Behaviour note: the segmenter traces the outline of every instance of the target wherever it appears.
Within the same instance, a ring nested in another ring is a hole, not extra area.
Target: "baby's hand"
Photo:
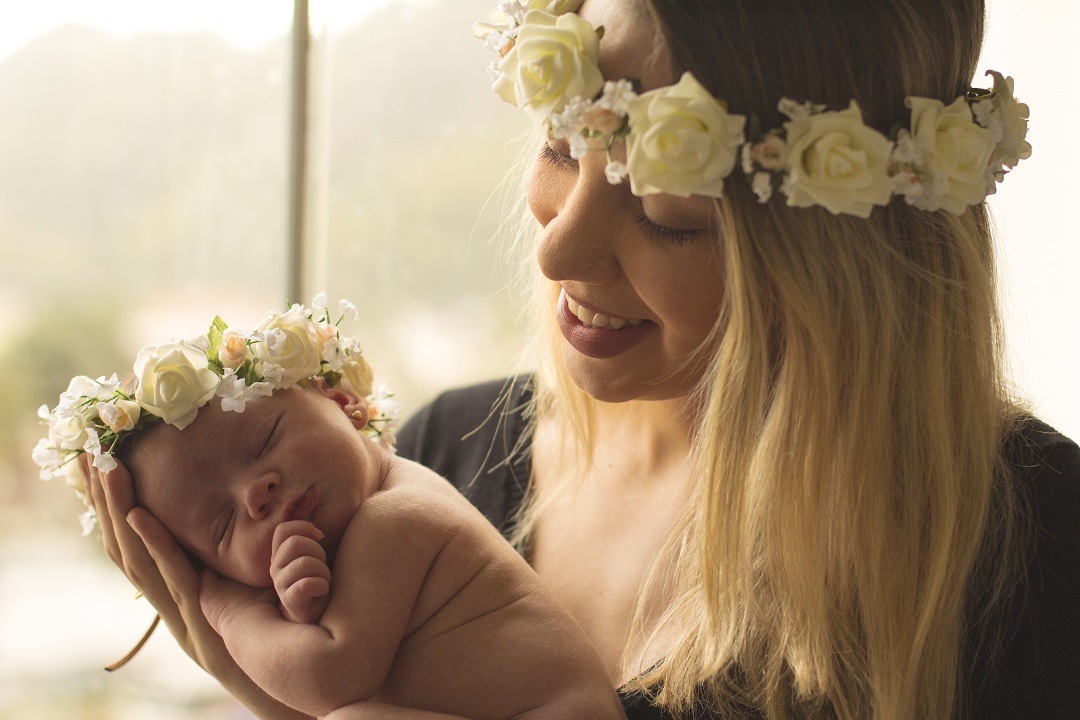
[[[288,620],[299,623],[315,623],[320,620],[329,600],[331,573],[326,561],[326,554],[319,542],[324,536],[312,523],[302,520],[293,520],[279,524],[275,530],[273,539],[270,571],[281,606],[283,616]]]
[[[262,605],[275,605],[274,594],[267,589],[257,589],[219,576],[211,570],[206,569],[201,572],[199,602],[204,615],[211,626],[218,634],[224,636],[226,624],[236,619],[244,612]]]

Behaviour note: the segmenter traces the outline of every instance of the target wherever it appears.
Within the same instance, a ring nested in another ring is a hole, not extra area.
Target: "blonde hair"
[[[759,203],[735,177],[717,207],[725,296],[707,351],[707,368],[690,400],[698,420],[691,455],[697,478],[693,499],[651,572],[649,585],[672,598],[659,622],[671,647],[664,659],[631,683],[677,714],[702,700],[722,717],[751,716],[755,707],[771,718],[831,717],[888,720],[950,717],[960,710],[965,641],[1014,578],[1022,528],[1002,445],[1021,415],[1003,375],[991,232],[985,206],[972,207],[963,216],[915,211],[900,202],[875,210],[869,220]],[[963,93],[974,72],[983,30],[983,5],[978,0],[892,0],[886,3],[726,0],[721,9],[707,0],[651,0],[649,6],[675,57],[676,71],[689,70],[736,112],[755,112],[769,128],[783,122],[772,108],[784,96],[842,107],[856,98],[868,121],[885,129],[904,114],[903,97],[917,95],[950,100]],[[542,337],[536,413],[555,418],[588,463],[593,401],[572,383],[562,368],[552,311],[557,287],[541,279],[536,300]],[[539,517],[568,482],[533,489],[519,520],[517,541],[525,541]]]

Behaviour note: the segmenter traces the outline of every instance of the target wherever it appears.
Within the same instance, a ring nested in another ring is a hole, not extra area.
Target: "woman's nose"
[[[243,495],[241,500],[250,517],[256,520],[262,519],[270,515],[279,499],[281,481],[276,473],[267,473],[254,478],[250,478],[242,491]]]
[[[572,177],[560,177],[546,184],[543,177],[535,177],[530,181],[538,185],[530,195],[530,208],[543,227],[536,251],[538,264],[545,276],[554,281],[574,281],[591,284],[602,284],[618,278],[620,270],[615,247],[621,219],[627,216],[619,188],[608,183],[603,169],[605,161],[602,153],[591,153],[580,160],[578,173]]]

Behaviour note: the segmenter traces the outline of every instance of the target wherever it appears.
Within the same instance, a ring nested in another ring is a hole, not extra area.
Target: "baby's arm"
[[[334,592],[318,625],[285,621],[271,592],[257,591],[229,580],[205,580],[200,599],[206,617],[223,638],[236,663],[267,693],[289,706],[316,717],[372,697],[383,685],[402,639],[406,636],[415,602],[432,563],[446,540],[425,531],[417,522],[414,502],[378,502],[375,496],[368,500],[346,530],[337,553],[334,570]]]
[[[285,619],[298,623],[317,623],[321,618],[329,602],[331,573],[326,561],[326,554],[319,542],[324,536],[312,523],[301,520],[294,520],[280,524],[274,531],[270,571]]]

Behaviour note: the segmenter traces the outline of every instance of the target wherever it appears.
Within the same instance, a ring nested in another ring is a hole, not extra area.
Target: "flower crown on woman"
[[[87,502],[86,482],[77,457],[88,452],[95,468],[108,472],[117,466],[114,454],[129,435],[162,421],[183,430],[212,399],[220,398],[222,411],[243,412],[248,401],[296,385],[304,386],[317,379],[333,387],[341,387],[366,400],[370,411],[364,431],[388,447],[393,445],[392,428],[398,418],[398,406],[385,386],[374,387],[372,372],[356,339],[342,335],[338,327],[343,320],[357,320],[357,306],[346,300],[340,300],[338,321],[331,322],[326,293],[315,296],[310,309],[294,303],[285,312],[269,311],[252,333],[231,328],[216,316],[207,333],[196,338],[148,346],[139,351],[133,369],[136,386],[130,391],[123,389],[116,373],[109,378],[74,377],[52,411],[44,404],[37,413],[48,426],[48,436],[40,440],[32,453],[43,480],[62,475]],[[92,530],[97,520],[91,508],[82,517],[84,535]]]
[[[824,106],[781,98],[777,109],[791,119],[779,128],[763,128],[757,118],[729,113],[726,101],[715,98],[687,71],[676,84],[639,94],[634,80],[604,81],[598,66],[598,45],[603,33],[575,13],[584,0],[500,0],[487,23],[476,23],[473,33],[501,57],[492,64],[493,89],[504,100],[521,108],[554,139],[566,139],[576,160],[595,147],[608,152],[607,177],[615,185],[627,178],[636,196],[658,193],[722,197],[725,180],[738,165],[762,204],[779,191],[793,207],[823,206],[833,213],[868,217],[874,206],[886,206],[896,194],[917,209],[961,214],[996,191],[996,184],[1032,150],[1026,142],[1029,108],[1013,98],[1013,81],[992,70],[993,88],[972,90],[948,104],[932,98],[907,97],[911,120],[887,136],[863,123],[860,108],[853,99],[845,110],[829,110]],[[616,142],[626,143],[626,162],[611,161],[610,151]]]

